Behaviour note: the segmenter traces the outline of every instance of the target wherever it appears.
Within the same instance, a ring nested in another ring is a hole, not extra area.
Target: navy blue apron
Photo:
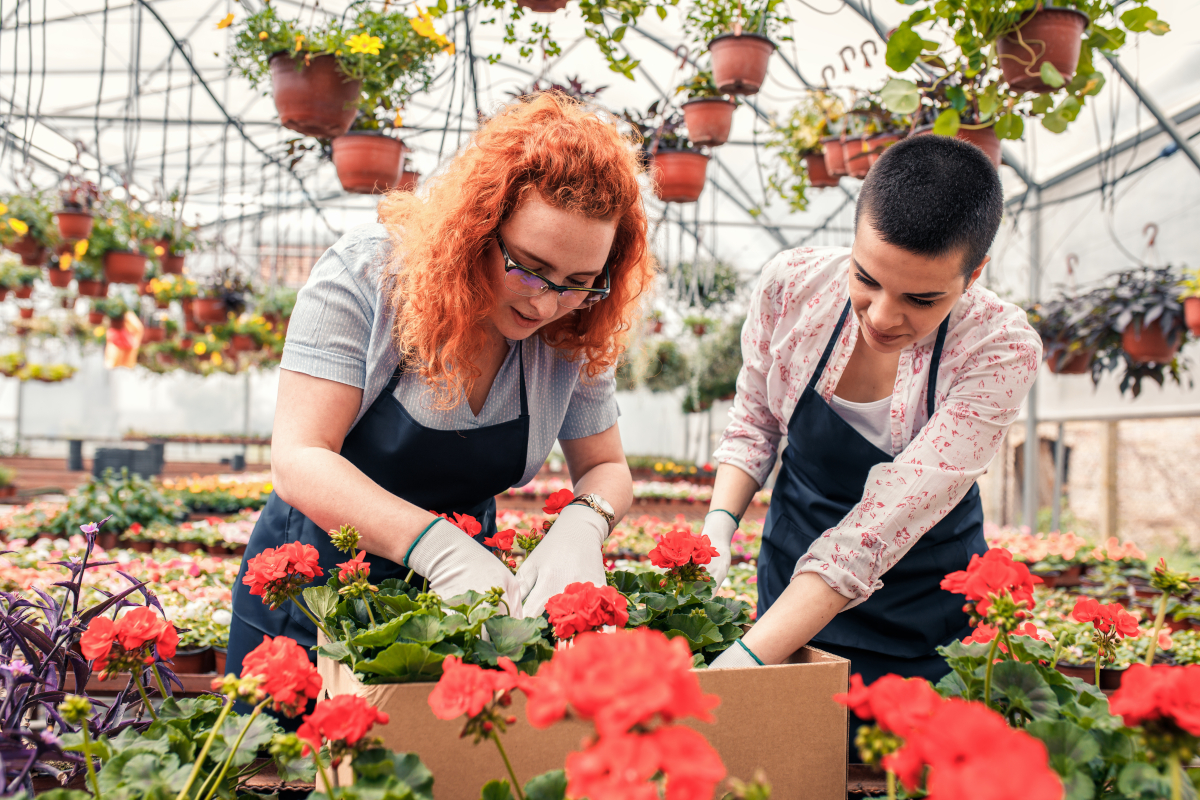
[[[467,513],[479,520],[483,529],[475,538],[480,541],[496,532],[496,495],[519,483],[525,471],[529,430],[529,419],[521,342],[516,343],[520,373],[520,415],[514,420],[468,430],[436,430],[420,425],[394,396],[403,368],[398,366],[389,383],[344,440],[341,455],[384,489],[421,508],[440,513]],[[263,636],[288,636],[307,649],[316,644],[316,631],[311,622],[290,602],[273,612],[241,582],[250,559],[266,549],[297,541],[317,547],[325,574],[349,557],[333,547],[327,532],[272,493],[253,531],[233,591],[233,616],[227,655],[227,673],[240,674],[243,656],[262,642]],[[385,558],[369,555],[371,581],[405,577],[410,570]],[[420,586],[421,576],[412,579]]]
[[[965,569],[972,554],[981,554],[988,548],[983,534],[983,514],[978,487],[973,485],[955,508],[929,531],[886,573],[884,586],[865,602],[839,614],[811,640],[814,646],[851,659],[851,673],[861,673],[867,685],[885,673],[938,680],[950,670],[935,648],[966,636],[970,630],[962,596],[942,590],[939,584],[948,572]],[[815,389],[852,307],[848,300],[820,360],[788,423],[788,440],[767,515],[758,565],[759,613],[760,618],[788,586],[797,562],[817,538],[838,524],[861,500],[871,467],[894,460],[892,455],[879,449],[829,407]],[[928,416],[932,418],[935,407],[935,383],[948,325],[948,317],[938,329],[931,361],[927,395]]]

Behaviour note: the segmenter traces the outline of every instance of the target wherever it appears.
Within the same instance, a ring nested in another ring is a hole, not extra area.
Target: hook
[[[871,64],[867,57],[866,48],[869,44],[871,48],[871,56],[877,56],[877,46],[875,41],[869,39],[864,41],[860,47],[860,52],[864,62],[865,67],[870,68]]]
[[[1075,254],[1068,254],[1066,259],[1067,265],[1067,271],[1068,275],[1074,277],[1075,273],[1075,267],[1077,267],[1079,263],[1079,257]]]
[[[832,65],[827,65],[821,70],[821,75],[824,82],[824,87],[827,91],[831,89],[830,82],[831,78],[836,78],[836,68]],[[830,78],[825,77],[827,70],[830,74]]]
[[[855,49],[851,46],[847,45],[839,51],[839,55],[841,58],[845,72],[849,72],[850,68],[847,62],[845,53],[849,51],[852,58],[855,54]]]
[[[1148,222],[1143,229],[1143,235],[1149,234],[1148,247],[1154,247],[1156,242],[1157,236],[1159,232],[1159,226],[1153,222]]]
[[[682,69],[686,66],[688,62],[689,49],[686,45],[682,44],[674,49],[674,54],[681,59],[680,69]]]

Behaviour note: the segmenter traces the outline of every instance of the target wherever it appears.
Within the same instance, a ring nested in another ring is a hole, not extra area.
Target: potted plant
[[[259,349],[271,338],[273,326],[265,318],[258,314],[243,314],[233,322],[230,340],[230,348],[232,352],[251,352]]]
[[[42,193],[31,192],[10,196],[6,202],[0,202],[0,244],[19,256],[25,266],[37,266],[43,263],[48,250],[53,248],[57,241],[57,231],[52,218],[52,212]]]
[[[1170,364],[1174,360],[1184,335],[1183,309],[1177,293],[1179,276],[1171,267],[1157,268],[1142,267],[1122,273],[1109,296],[1107,310],[1114,329],[1122,335],[1122,349],[1136,363]]]
[[[684,19],[684,31],[699,44],[706,44],[712,60],[712,72],[717,89],[724,94],[752,95],[757,93],[765,78],[770,56],[777,47],[772,39],[791,19],[776,11],[785,8],[782,0],[766,0],[763,6],[748,12],[741,3],[728,0],[693,0]]]
[[[658,334],[662,332],[664,325],[662,311],[655,309],[647,315],[646,320],[648,332],[652,334]]]
[[[225,323],[230,313],[240,313],[246,305],[246,297],[250,292],[250,288],[244,277],[235,269],[227,267],[216,271],[201,289],[199,294],[193,302],[191,316],[197,323],[206,324]]]
[[[73,262],[79,295],[86,297],[104,297],[107,293],[107,285],[105,281],[102,261],[96,259],[78,258]],[[87,245],[87,239],[80,243]]]
[[[83,180],[72,175],[65,177],[66,186],[60,193],[62,209],[55,213],[59,233],[63,240],[70,242],[87,239],[90,235],[93,223],[92,207],[100,200],[100,194],[97,186],[89,181]]]
[[[260,315],[275,328],[281,327],[286,328],[286,324],[292,313],[296,302],[297,294],[295,289],[284,287],[273,287],[258,299],[256,313]]]
[[[853,177],[863,178],[885,149],[903,137],[911,127],[909,120],[886,109],[877,96],[868,94],[858,100],[846,115],[842,138],[843,158],[847,173]]]
[[[705,146],[720,146],[728,140],[732,122],[733,113],[737,106],[736,102],[728,99],[719,91],[714,83],[711,71],[703,70],[698,72],[687,82],[679,86],[677,92],[687,92],[688,100],[681,105],[689,140],[695,144]]]
[[[104,280],[109,283],[139,283],[146,272],[147,254],[143,240],[148,240],[151,229],[149,218],[133,209],[125,201],[109,198],[104,204],[99,215],[94,220],[92,232],[84,251],[78,254],[80,261],[100,266],[103,270]]]
[[[120,294],[107,298],[100,298],[92,302],[91,308],[93,312],[98,312],[108,319],[110,327],[117,329],[123,329],[125,324],[125,317],[130,308],[124,298]]]
[[[0,466],[0,498],[10,498],[15,496],[17,489],[15,483],[17,475],[17,470],[9,467]]]
[[[41,269],[36,267],[29,267],[22,265],[13,265],[7,272],[5,277],[9,286],[14,292],[15,297],[19,299],[29,299],[32,295],[35,281],[41,277]]]
[[[1094,292],[1075,296],[1062,295],[1060,298],[1036,305],[1026,310],[1029,321],[1036,329],[1043,342],[1043,356],[1050,371],[1056,374],[1090,374],[1097,353],[1104,345],[1109,330],[1102,309],[1096,305]]]
[[[178,196],[172,195],[171,202],[172,214],[157,215],[150,218],[148,228],[149,239],[148,244],[159,261],[164,274],[181,275],[183,271],[186,253],[196,250],[198,245],[195,228],[185,225],[175,211]]]
[[[298,21],[281,19],[268,4],[241,22],[232,47],[231,61],[256,88],[270,76],[282,126],[309,136],[331,139],[347,133],[361,108],[365,117],[373,121],[379,115],[395,118],[409,95],[427,88],[432,80],[432,56],[441,51],[453,52],[453,45],[434,29],[431,15],[418,9],[418,16],[412,19],[400,12],[377,11],[360,4],[352,20],[334,17],[318,27],[302,28]]]
[[[51,256],[46,267],[46,278],[51,285],[56,288],[67,288],[73,278],[73,272],[71,268],[72,258],[68,252],[60,256]]]
[[[845,175],[844,160],[840,137],[829,137],[831,125],[838,125],[844,117],[844,109],[840,99],[824,92],[812,91],[792,111],[785,124],[772,120],[773,137],[766,142],[767,148],[778,152],[780,166],[768,179],[768,188],[787,202],[793,211],[804,211],[807,207],[806,187],[822,188],[837,186],[839,178],[829,168],[829,154],[832,149],[838,152],[836,163]],[[826,139],[835,142],[835,146],[826,147]]]
[[[704,336],[709,328],[714,322],[711,318],[700,314],[695,314],[685,317],[683,321],[684,325],[690,327],[696,336]]]
[[[704,185],[709,157],[692,146],[682,129],[684,117],[677,113],[664,113],[660,115],[657,100],[643,116],[626,111],[623,118],[640,131],[643,138],[643,152],[648,160],[656,195],[662,202],[694,202],[700,198]]]
[[[399,185],[406,152],[406,148],[401,140],[376,130],[366,129],[355,129],[332,140],[332,158],[341,186],[348,192],[362,194],[381,194]]]
[[[1184,278],[1180,284],[1182,291],[1180,297],[1183,307],[1185,323],[1193,336],[1200,337],[1200,269],[1187,271]]]

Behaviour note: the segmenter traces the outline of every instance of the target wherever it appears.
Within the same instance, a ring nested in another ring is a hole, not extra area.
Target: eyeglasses
[[[609,296],[611,289],[608,266],[605,266],[604,277],[605,286],[600,288],[581,287],[555,284],[534,271],[515,262],[508,253],[502,240],[497,234],[497,240],[504,263],[505,272],[504,283],[506,288],[517,294],[528,297],[540,296],[548,290],[552,290],[558,293],[557,303],[563,307],[572,309],[591,306]]]

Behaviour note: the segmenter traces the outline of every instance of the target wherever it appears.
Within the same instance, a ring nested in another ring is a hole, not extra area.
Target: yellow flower
[[[11,228],[19,234],[23,235],[28,233],[29,228],[27,224],[20,219],[10,218],[8,223]]]
[[[233,23],[234,17],[234,13],[228,13],[222,20],[217,23],[217,29],[223,29],[229,27]]]
[[[454,46],[446,37],[436,31],[431,16],[419,6],[415,6],[419,17],[409,20],[413,29],[418,35],[430,39],[443,47],[443,51],[453,54]]]
[[[352,54],[359,53],[374,55],[378,55],[383,41],[378,37],[369,35],[364,33],[360,33],[346,40]]]
[[[74,246],[74,253],[76,258],[82,258],[88,250],[89,242],[88,240],[79,240]]]
[[[162,256],[166,253],[166,249],[160,245],[155,245],[154,251],[157,256]]]
[[[261,31],[258,35],[259,40],[261,41],[265,41],[268,37],[268,33],[265,31]]]
[[[295,46],[294,51],[297,52],[302,48],[303,42],[305,38],[303,34],[297,34],[295,38]]]
[[[65,271],[69,269],[72,262],[72,258],[70,254],[64,254],[60,256],[59,265],[59,269]]]
[[[196,355],[202,355],[206,352],[207,348],[204,342],[196,342],[193,349]]]
[[[399,109],[397,111],[394,118],[394,127],[400,128],[402,123],[402,115]]]
[[[8,209],[7,205],[1,202],[0,203],[0,214],[6,214],[8,210]]]
[[[214,352],[211,357],[211,363],[216,366],[220,366],[223,362],[223,358],[219,352]]]
[[[97,338],[101,338],[105,336],[105,328],[102,326],[97,326],[93,331],[93,335]]]

